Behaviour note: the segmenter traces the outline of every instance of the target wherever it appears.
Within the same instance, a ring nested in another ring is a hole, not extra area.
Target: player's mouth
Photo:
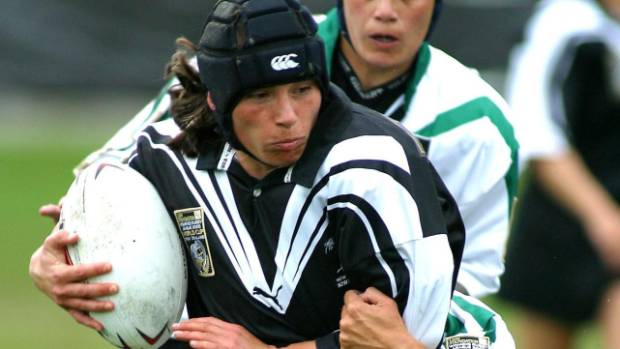
[[[296,150],[297,149],[301,146],[305,144],[305,138],[303,137],[300,137],[296,138],[290,138],[282,140],[280,140],[271,144],[272,147],[279,151],[287,152]]]
[[[374,34],[370,35],[370,39],[372,40],[373,44],[379,47],[384,49],[388,49],[393,47],[397,45],[399,41],[398,37],[397,37],[393,35],[382,33],[376,33],[378,34]]]

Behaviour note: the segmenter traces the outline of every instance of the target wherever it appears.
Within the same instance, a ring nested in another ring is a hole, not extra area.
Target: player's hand
[[[340,345],[342,349],[375,348],[392,348],[425,349],[424,345],[410,335],[399,312],[397,305],[394,300],[372,287],[361,293],[350,290],[345,293],[344,300],[344,305],[341,312],[340,327]]]
[[[226,322],[222,320],[212,317],[205,317],[201,318],[193,318],[173,325],[172,328],[174,332],[175,339],[188,342],[192,348],[199,349],[203,348],[216,349],[275,349],[275,347],[263,343],[242,326]]]
[[[56,204],[45,204],[47,205],[42,205],[39,209],[39,214],[44,217],[48,217],[52,219],[54,223],[58,223],[60,216],[61,206]]]
[[[585,228],[588,233],[593,244],[599,253],[605,264],[611,269],[615,271],[620,271],[620,207],[605,212],[601,212],[598,216],[585,223]]]
[[[108,263],[97,263],[77,265],[68,265],[65,255],[66,246],[76,244],[79,237],[64,230],[54,230],[46,239],[42,246],[35,251],[31,258],[29,269],[29,273],[35,284],[42,292],[48,296],[57,304],[66,309],[73,318],[79,323],[99,331],[103,329],[102,324],[90,317],[87,312],[97,312],[110,311],[115,307],[111,301],[99,301],[94,298],[113,294],[118,292],[118,285],[110,283],[84,283],[85,279],[110,272],[113,267]]]

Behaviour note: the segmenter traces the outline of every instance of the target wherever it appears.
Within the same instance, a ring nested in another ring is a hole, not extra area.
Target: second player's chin
[[[392,57],[386,57],[386,56],[382,54],[383,55],[375,55],[369,56],[364,59],[365,63],[376,68],[377,67],[383,69],[389,69],[393,67],[395,65],[394,60]]]

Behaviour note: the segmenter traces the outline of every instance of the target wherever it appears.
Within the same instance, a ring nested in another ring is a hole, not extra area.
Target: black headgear
[[[442,7],[442,0],[435,0],[435,3],[431,20],[425,40],[429,40],[438,20]],[[345,39],[348,40],[352,47],[353,47],[352,43],[351,43],[346,24],[346,20],[344,15],[343,4],[343,0],[338,0],[337,7],[338,14],[341,26],[341,31],[344,35]]]
[[[236,149],[246,150],[234,134],[232,123],[232,111],[244,95],[254,89],[309,79],[315,79],[323,92],[327,89],[328,83],[323,43],[316,34],[317,26],[310,12],[296,0],[219,0],[208,17],[199,43],[198,64],[201,80],[210,93],[216,107],[215,116],[225,139]]]

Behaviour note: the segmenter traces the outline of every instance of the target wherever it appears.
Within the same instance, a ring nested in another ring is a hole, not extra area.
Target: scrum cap
[[[317,26],[310,12],[296,0],[219,0],[215,5],[207,20],[199,44],[198,63],[201,80],[210,93],[216,108],[216,119],[226,140],[235,148],[245,150],[234,134],[232,126],[232,111],[242,97],[247,93],[254,89],[308,79],[315,79],[324,93],[328,85],[323,43],[316,34]]]

